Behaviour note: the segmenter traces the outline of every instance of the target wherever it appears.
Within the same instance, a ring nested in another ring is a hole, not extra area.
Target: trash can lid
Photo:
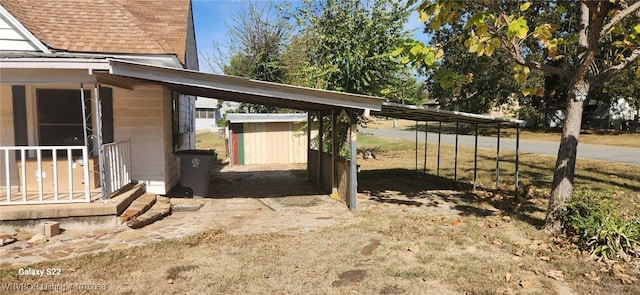
[[[175,154],[182,155],[209,155],[213,156],[217,154],[216,153],[215,150],[208,150],[194,149],[192,150],[182,150],[175,152]]]

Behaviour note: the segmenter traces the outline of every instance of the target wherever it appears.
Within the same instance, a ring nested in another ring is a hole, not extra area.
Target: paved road
[[[579,144],[577,157],[582,158],[640,165],[640,148],[619,147],[588,144]],[[559,142],[528,140],[520,139],[520,152],[524,153],[543,154],[556,156],[558,151]],[[415,131],[392,129],[375,129],[365,128],[361,131],[383,137],[400,139],[415,140]],[[497,137],[478,136],[478,148],[496,148]],[[516,147],[516,143],[515,139],[509,138],[500,138],[500,150],[507,150],[514,151]],[[458,143],[462,146],[474,146],[474,136],[468,135],[459,135]],[[449,134],[442,134],[441,140],[442,144],[455,144],[455,135]],[[427,136],[429,143],[437,143],[438,138],[438,134],[429,132]],[[418,132],[418,138],[420,142],[425,142],[425,132]]]

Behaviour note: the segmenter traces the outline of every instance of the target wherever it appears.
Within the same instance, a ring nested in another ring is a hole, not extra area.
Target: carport
[[[473,189],[476,189],[477,182],[478,128],[479,124],[497,125],[496,149],[495,164],[496,162],[495,179],[495,187],[498,191],[500,180],[500,131],[503,126],[516,128],[515,170],[514,177],[514,196],[518,197],[519,179],[519,149],[520,127],[526,123],[522,120],[505,118],[461,112],[442,110],[438,109],[384,102],[380,111],[371,111],[372,115],[402,119],[412,120],[416,122],[415,143],[415,169],[418,170],[418,130],[419,122],[424,122],[425,126],[424,139],[425,143],[424,148],[423,171],[426,172],[427,166],[428,122],[438,122],[437,154],[436,175],[440,175],[442,123],[455,123],[455,141],[454,164],[454,178],[457,182],[458,146],[458,140],[460,123],[473,125],[475,138],[474,151]]]
[[[356,155],[357,122],[359,116],[366,109],[380,111],[384,99],[375,97],[272,83],[231,76],[213,74],[181,69],[149,65],[120,60],[109,60],[109,73],[95,72],[100,81],[129,89],[137,80],[164,85],[176,92],[182,94],[216,98],[224,100],[267,105],[300,110],[308,112],[307,128],[308,140],[307,178],[325,192],[338,195],[353,210],[356,206],[357,182],[357,170],[356,161],[350,161],[346,155]],[[348,151],[341,156],[338,147],[348,147]]]

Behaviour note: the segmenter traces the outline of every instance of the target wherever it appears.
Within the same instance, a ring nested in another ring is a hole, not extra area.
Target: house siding
[[[4,17],[0,15],[0,51],[36,51],[37,49],[31,42],[29,39],[24,36],[10,24],[9,20]]]
[[[169,161],[173,156],[171,152],[171,99],[170,92],[165,87],[152,85],[138,85],[132,90],[114,88],[114,136],[116,141],[131,141],[132,179],[136,181],[141,181],[147,185],[147,191],[154,193],[163,194],[169,189],[175,176],[172,168],[174,160]]]

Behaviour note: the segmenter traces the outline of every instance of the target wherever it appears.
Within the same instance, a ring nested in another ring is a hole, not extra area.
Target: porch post
[[[98,148],[99,172],[100,181],[101,187],[101,198],[104,202],[104,200],[108,199],[107,192],[105,173],[106,173],[105,164],[105,159],[103,143],[102,132],[102,107],[100,99],[99,90],[99,83],[94,84],[95,108],[95,120],[94,135],[96,139],[96,143]]]
[[[350,155],[349,190],[349,209],[356,209],[357,195],[357,150],[356,146],[357,142],[357,114],[354,110],[349,112],[350,132]]]
[[[307,112],[307,180],[311,182],[311,165],[310,167],[311,159],[311,152],[310,154],[311,148],[311,126],[312,122],[311,111]]]
[[[477,165],[478,145],[478,123],[475,123],[475,134],[474,153],[474,165],[473,184],[473,190],[476,190],[477,186]]]
[[[84,92],[84,88],[83,83],[80,84],[81,100],[82,115],[83,127],[83,132],[84,146],[89,147],[88,142],[87,130],[88,128],[87,124],[86,109],[86,105]]]
[[[454,180],[458,181],[457,180],[457,176],[458,158],[458,153],[459,131],[459,122],[456,122],[456,126],[455,145],[454,165]]]
[[[516,141],[515,162],[515,179],[514,196],[517,200],[518,199],[519,189],[519,150],[520,130],[520,124],[516,125]]]
[[[324,127],[323,120],[324,115],[322,111],[318,111],[319,128],[318,143],[318,154],[317,183],[318,187],[322,192],[323,188],[323,180],[322,182],[323,176],[322,178],[323,170],[322,156],[323,150],[323,138],[324,136],[323,131]]]
[[[428,121],[425,121],[425,136],[424,155],[424,160],[423,173],[426,173],[427,169],[427,153],[428,135]]]
[[[337,193],[336,172],[336,165],[337,145],[337,132],[336,128],[337,124],[337,115],[334,109],[331,109],[331,116],[332,143],[331,166],[331,193]]]
[[[499,178],[500,174],[499,170],[500,152],[500,139],[501,127],[501,123],[498,123],[498,133],[497,137],[496,156],[496,180],[495,178],[496,192],[499,188]]]
[[[418,121],[416,121],[415,124],[415,170],[417,173],[418,169]]]
[[[441,135],[442,123],[440,120],[438,130],[438,142],[437,161],[437,167],[436,176],[439,176],[440,168],[441,147]]]

